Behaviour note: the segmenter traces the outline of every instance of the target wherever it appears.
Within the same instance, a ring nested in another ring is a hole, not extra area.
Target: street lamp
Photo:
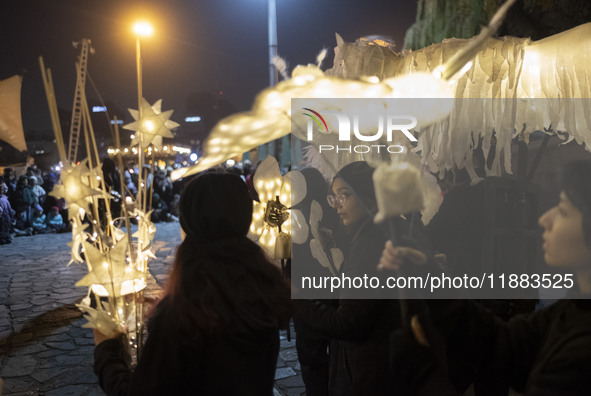
[[[137,74],[138,96],[138,119],[142,121],[142,101],[143,95],[142,88],[142,66],[140,42],[142,37],[150,37],[153,33],[153,28],[148,22],[140,21],[133,24],[133,30],[136,36],[136,66]],[[143,149],[143,129],[140,125],[140,130],[138,131],[139,145],[140,149],[138,151],[138,169],[140,170],[138,176],[138,186],[137,201],[141,207],[142,201],[141,199],[142,191]]]

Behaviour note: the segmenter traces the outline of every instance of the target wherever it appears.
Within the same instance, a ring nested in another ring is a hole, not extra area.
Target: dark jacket
[[[279,348],[279,324],[269,314],[261,303],[257,292],[252,291],[259,286],[253,280],[241,276],[240,271],[232,270],[227,272],[229,279],[223,280],[228,283],[222,286],[224,290],[219,296],[220,309],[236,309],[229,323],[225,323],[211,335],[198,331],[188,335],[178,326],[178,322],[170,308],[170,298],[163,299],[158,305],[148,326],[149,335],[137,368],[132,373],[125,362],[126,354],[119,340],[107,340],[96,347],[94,369],[103,390],[110,395],[272,395],[275,370]],[[233,288],[232,302],[227,302],[227,288]]]
[[[31,189],[27,185],[14,191],[10,199],[13,209],[15,209],[17,213],[23,212],[32,206],[36,202],[36,198],[34,194]]]
[[[300,303],[297,308],[297,315],[310,326],[332,338],[330,351],[331,359],[329,392],[333,395],[392,395],[389,367],[389,341],[390,333],[400,327],[400,319],[399,302],[394,299],[364,299],[340,298],[335,306],[308,302]],[[350,243],[350,247],[345,253],[345,259],[340,271],[349,277],[378,276],[376,268],[387,237],[384,231],[368,220],[361,227]],[[340,297],[348,297],[348,291],[342,291]]]
[[[561,300],[550,306],[527,316],[518,315],[508,322],[503,322],[488,310],[471,301],[460,300],[456,301],[432,301],[428,304],[437,312],[429,319],[421,317],[421,323],[431,323],[426,332],[440,336],[445,346],[447,371],[451,380],[460,395],[471,383],[475,382],[476,395],[506,395],[510,387],[525,395],[588,395],[591,388],[591,302],[587,300]],[[427,378],[422,378],[418,383],[428,384]],[[416,394],[430,394],[424,388]],[[425,366],[426,358],[418,365]]]

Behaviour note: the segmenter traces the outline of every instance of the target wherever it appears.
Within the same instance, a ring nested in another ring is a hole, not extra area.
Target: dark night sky
[[[135,39],[131,31],[132,22],[140,17],[150,20],[155,28],[154,37],[142,41],[144,97],[151,103],[163,98],[163,110],[175,109],[172,119],[180,123],[185,111],[185,100],[191,92],[223,93],[223,97],[240,111],[249,109],[256,94],[268,85],[267,0],[164,0],[152,1],[92,0],[3,0],[0,7],[0,80],[24,72],[22,94],[22,116],[25,130],[50,130],[50,121],[37,58],[43,55],[46,66],[52,69],[58,105],[67,110],[71,110],[75,83],[75,62],[79,52],[71,43],[84,37],[91,39],[96,53],[89,58],[88,71],[104,100],[113,102],[122,109],[137,108],[137,92],[135,62]],[[401,48],[406,30],[415,20],[416,2],[409,0],[277,0],[278,50],[291,69],[298,64],[314,63],[316,56],[323,47],[330,50],[322,68],[332,67],[336,31],[348,42],[365,35],[378,34],[391,36]],[[88,100],[98,97],[87,83]]]

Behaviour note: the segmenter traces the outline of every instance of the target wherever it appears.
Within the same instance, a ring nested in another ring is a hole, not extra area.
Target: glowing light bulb
[[[144,21],[141,21],[134,24],[133,29],[134,33],[138,36],[143,37],[148,37],[152,35],[153,33],[153,27],[148,23]]]
[[[150,132],[154,130],[154,125],[152,121],[151,120],[147,120],[143,122],[145,129]]]

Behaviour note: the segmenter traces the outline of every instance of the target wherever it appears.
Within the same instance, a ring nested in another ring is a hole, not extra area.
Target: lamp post
[[[268,0],[268,30],[269,52],[269,60],[270,82],[270,86],[274,86],[278,81],[278,71],[273,62],[273,58],[277,55],[277,33],[276,10],[276,0]]]
[[[148,211],[145,205],[145,198],[141,198],[144,192],[143,183],[143,156],[144,152],[143,145],[143,131],[148,126],[143,125],[142,116],[143,118],[142,103],[143,96],[142,77],[142,63],[140,42],[142,37],[150,37],[153,33],[153,28],[149,23],[142,21],[134,23],[133,28],[136,38],[136,64],[138,92],[138,119],[140,123],[139,129],[137,130],[139,142],[138,155],[138,191],[136,199],[137,205],[144,214]],[[136,330],[135,328],[137,351],[137,358],[139,361],[142,351],[143,340],[142,327],[143,318],[142,307],[138,313],[136,296],[138,294],[134,293],[135,315]],[[136,262],[136,266],[140,266],[143,272],[147,269],[146,264],[142,256],[142,242],[141,235],[138,239],[136,257],[140,261]],[[138,233],[146,226],[144,216],[138,217]],[[128,223],[125,227],[129,227]]]
[[[277,0],[267,0],[268,6],[268,34],[269,56],[269,86],[272,87],[278,83],[278,71],[272,60],[278,55],[277,32],[276,1]],[[271,147],[273,147],[273,153],[281,166],[281,147],[289,144],[289,138],[283,137],[266,144],[266,154],[268,155],[271,151]]]
[[[153,33],[153,29],[151,25],[144,21],[134,23],[133,30],[136,36],[136,65],[137,75],[138,97],[138,111],[140,123],[140,129],[138,132],[139,143],[138,158],[138,191],[136,200],[143,210],[142,199],[143,182],[142,178],[143,168],[143,125],[141,125],[142,115],[142,100],[143,96],[142,77],[142,63],[140,42],[142,37],[150,37]]]
[[[271,87],[278,83],[278,71],[273,62],[274,57],[278,56],[277,31],[276,0],[268,0],[268,29],[269,51],[269,61],[270,83]],[[268,144],[268,149],[274,144],[274,154],[278,161],[281,167],[284,163],[285,158],[290,157],[291,145],[290,136],[284,136]]]

